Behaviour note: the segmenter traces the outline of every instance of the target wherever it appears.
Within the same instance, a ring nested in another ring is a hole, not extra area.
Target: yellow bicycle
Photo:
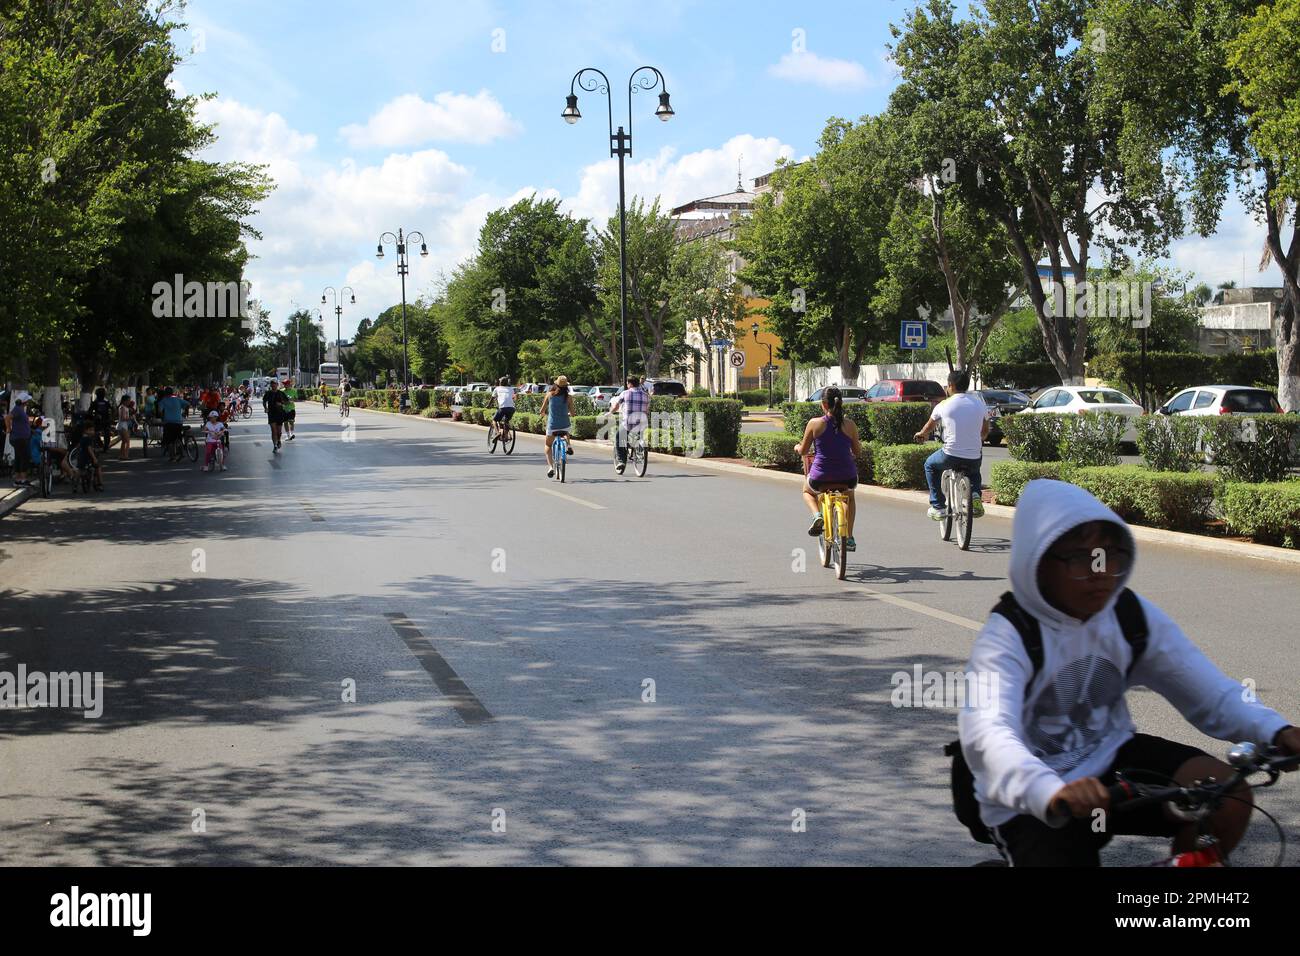
[[[824,568],[835,567],[838,580],[844,580],[846,576],[848,548],[848,512],[850,488],[830,488],[816,493],[823,522],[823,531],[818,537],[819,554]],[[804,458],[804,470],[806,476],[809,465],[810,458]]]

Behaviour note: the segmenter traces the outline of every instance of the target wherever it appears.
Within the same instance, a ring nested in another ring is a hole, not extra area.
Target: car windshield
[[[1080,389],[1077,394],[1083,402],[1091,404],[1135,404],[1121,393],[1113,390],[1099,389]]]
[[[1223,406],[1231,412],[1250,413],[1272,413],[1275,409],[1275,403],[1272,393],[1262,390],[1243,390],[1228,391],[1224,397]]]

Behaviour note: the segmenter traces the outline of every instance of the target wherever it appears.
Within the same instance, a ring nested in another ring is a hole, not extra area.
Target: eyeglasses
[[[1117,578],[1127,573],[1132,567],[1134,555],[1132,550],[1118,547],[1089,550],[1079,550],[1061,554],[1047,552],[1046,556],[1065,564],[1068,576],[1073,580],[1082,581],[1094,576]]]

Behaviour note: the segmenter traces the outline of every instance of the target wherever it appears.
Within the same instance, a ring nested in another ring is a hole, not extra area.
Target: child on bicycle
[[[1137,732],[1124,698],[1128,687],[1141,684],[1164,697],[1203,734],[1223,740],[1249,740],[1300,755],[1300,730],[1246,693],[1241,684],[1221,672],[1163,611],[1147,600],[1123,594],[1135,561],[1135,541],[1123,520],[1084,489],[1060,480],[1040,479],[1027,483],[1015,509],[1010,570],[1014,606],[999,605],[975,640],[968,672],[995,676],[996,698],[959,714],[961,751],[973,774],[981,821],[1004,857],[1012,866],[1099,866],[1099,851],[1116,833],[1172,837],[1175,854],[1196,849],[1197,823],[1177,820],[1158,805],[1111,813],[1108,789],[1121,769],[1149,783],[1154,775],[1186,785],[1207,777],[1228,780],[1233,768],[1194,747]],[[1242,788],[1206,821],[1224,850],[1230,852],[1245,831],[1251,809],[1249,789]],[[1041,631],[1041,657],[1034,661],[1022,633],[1001,610],[1025,623],[1032,617]],[[1145,642],[1133,638],[1122,625],[1117,603],[1141,609]]]
[[[97,445],[97,431],[92,421],[83,413],[77,413],[73,416],[69,434],[69,455],[75,448],[76,460],[75,466],[79,469],[90,463],[94,470],[94,489],[103,491],[103,480],[102,463],[98,456]]]
[[[205,439],[205,459],[202,471],[211,471],[217,448],[223,443],[227,430],[227,426],[221,419],[220,413],[214,410],[208,413],[208,420],[204,425]],[[227,470],[224,461],[221,466],[222,471]]]

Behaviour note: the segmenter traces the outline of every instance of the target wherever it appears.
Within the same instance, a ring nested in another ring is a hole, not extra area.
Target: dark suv
[[[932,380],[900,379],[880,380],[868,390],[865,397],[865,402],[914,402],[927,401],[933,406],[944,400],[948,396],[941,384]]]
[[[645,381],[644,386],[651,396],[687,397],[688,391],[682,382],[671,380],[658,380],[650,379]]]

